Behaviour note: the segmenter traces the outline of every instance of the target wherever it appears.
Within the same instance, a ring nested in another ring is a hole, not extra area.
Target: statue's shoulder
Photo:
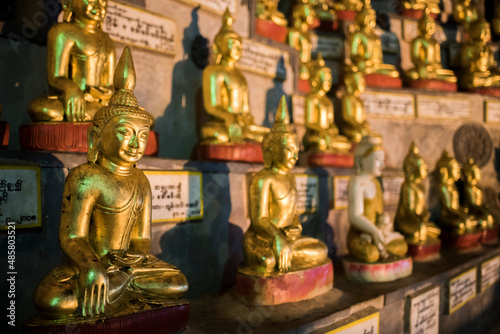
[[[271,182],[271,179],[275,177],[273,172],[269,169],[263,169],[258,172],[255,173],[252,177],[251,181],[252,185],[262,185],[266,183]]]
[[[65,181],[65,189],[73,193],[85,193],[89,191],[93,191],[105,182],[99,182],[104,175],[103,170],[97,165],[93,163],[86,163],[76,167],[70,171]]]
[[[62,22],[54,25],[53,25],[49,31],[49,38],[56,38],[60,36],[68,36],[74,35],[80,33],[82,29],[77,27],[75,24],[68,22]]]

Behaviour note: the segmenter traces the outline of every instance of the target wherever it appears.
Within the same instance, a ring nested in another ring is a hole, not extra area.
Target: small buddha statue
[[[483,228],[488,229],[494,227],[494,219],[487,206],[483,201],[482,191],[477,184],[481,181],[481,175],[479,167],[474,162],[474,158],[469,158],[463,166],[462,170],[464,185],[463,193],[464,197],[464,205],[468,210],[469,215],[473,216],[478,220],[478,224]]]
[[[350,61],[365,75],[376,73],[385,75],[391,78],[399,78],[399,73],[393,65],[388,64],[384,64],[381,43],[379,36],[375,33],[374,29],[376,25],[376,13],[372,8],[369,0],[365,0],[362,10],[356,13],[355,23],[348,37],[350,49]]]
[[[135,166],[143,156],[153,118],[138,103],[133,91],[135,84],[135,72],[130,49],[125,47],[114,76],[115,91],[108,105],[99,109],[95,115],[88,135],[88,162],[71,170],[65,181],[59,231],[59,243],[65,257],[62,265],[54,269],[41,280],[34,293],[34,303],[40,315],[56,322],[65,319],[75,322],[91,317],[106,317],[119,311],[123,305],[120,301],[134,301],[134,305],[142,303],[138,310],[143,310],[145,304],[162,305],[184,295],[188,288],[188,282],[180,270],[150,254],[152,196],[148,178]]]
[[[452,70],[442,69],[441,60],[441,55],[440,46],[436,39],[432,37],[436,30],[436,25],[433,18],[430,15],[430,9],[427,7],[424,12],[423,16],[418,20],[418,36],[410,43],[411,59],[415,67],[407,71],[406,75],[409,81],[424,80],[438,80],[450,83],[456,83],[457,79]]]
[[[464,71],[461,81],[462,87],[466,89],[485,88],[496,88],[500,87],[500,71],[494,58],[494,54],[490,44],[491,35],[489,23],[484,19],[480,19],[470,24],[468,33],[469,37],[469,41],[463,44],[461,58]]]
[[[351,148],[351,144],[346,137],[339,135],[339,131],[334,122],[334,110],[333,103],[327,95],[332,86],[332,78],[331,71],[326,65],[320,53],[317,60],[311,64],[310,80],[311,92],[306,95],[305,104],[305,120],[306,132],[303,139],[305,151],[310,152],[337,153],[347,153]]]
[[[352,11],[356,12],[361,10],[363,6],[363,1],[361,0],[336,0],[334,3],[334,9],[338,11]]]
[[[355,175],[350,178],[348,192],[349,196],[348,217],[351,226],[347,238],[347,245],[350,256],[359,261],[366,262],[377,262],[394,260],[404,257],[409,247],[401,234],[393,231],[393,225],[389,216],[383,209],[383,195],[380,183],[377,177],[381,176],[384,165],[384,152],[382,146],[382,138],[377,135],[364,136],[354,149]]]
[[[300,79],[305,80],[309,80],[309,64],[311,60],[312,45],[311,38],[309,31],[309,27],[315,23],[316,15],[314,10],[307,0],[301,1],[300,1],[292,8],[292,26],[289,30],[287,41],[289,45],[299,51],[300,65],[299,71]]]
[[[359,96],[366,90],[366,85],[364,77],[362,73],[358,71],[357,67],[353,66],[349,66],[345,72],[344,77],[345,93],[342,97],[342,116],[338,122],[339,124],[340,133],[352,142],[360,142],[362,137],[370,134],[370,129],[368,124],[363,101]]]
[[[318,240],[302,236],[302,228],[299,218],[296,213],[297,190],[294,176],[291,172],[298,158],[298,144],[296,136],[289,124],[289,117],[285,97],[283,97],[278,108],[274,125],[270,133],[266,135],[262,144],[264,155],[264,169],[256,173],[251,180],[249,193],[251,225],[243,238],[244,268],[262,276],[274,273],[283,273],[310,268],[325,264],[329,261],[327,248],[325,244]]]
[[[113,84],[112,80],[116,61],[116,53],[114,43],[101,28],[101,24],[105,17],[107,8],[107,0],[98,1],[82,0],[67,0],[62,2],[64,14],[64,22],[56,24],[49,31],[47,41],[47,59],[48,81],[50,89],[50,94],[34,99],[27,108],[32,121],[63,121],[76,122],[91,121],[94,115],[99,108],[107,104],[113,92]]]
[[[430,214],[426,205],[425,186],[424,182],[428,174],[427,165],[421,156],[415,143],[411,143],[409,152],[404,161],[403,168],[405,176],[405,180],[401,187],[399,203],[395,218],[395,228],[404,235],[407,242],[412,244],[437,243],[440,232],[440,229],[434,224],[428,221]]]
[[[250,111],[247,82],[240,70],[235,67],[242,54],[242,39],[233,29],[233,19],[227,8],[222,18],[223,24],[214,41],[213,47],[215,58],[215,64],[207,66],[203,72],[203,97],[205,110],[212,119],[201,128],[201,144],[222,144],[227,143],[262,142],[264,134],[269,132],[268,128],[258,126],[254,124],[254,119]]]
[[[471,23],[478,20],[478,14],[476,6],[472,2],[471,0],[455,0],[453,6],[453,17],[455,21],[459,24],[464,27],[465,31],[467,32]]]
[[[467,233],[473,231],[477,225],[477,221],[469,217],[467,209],[460,206],[460,201],[459,192],[456,186],[456,182],[460,179],[460,168],[457,161],[445,150],[442,154],[441,158],[437,161],[436,170],[439,172],[440,178],[438,186],[441,210],[441,216],[439,221],[441,228],[449,230],[458,235]]]
[[[284,14],[278,11],[278,6],[279,0],[258,0],[256,6],[256,17],[262,20],[272,22],[279,26],[286,27],[288,23],[286,18]]]

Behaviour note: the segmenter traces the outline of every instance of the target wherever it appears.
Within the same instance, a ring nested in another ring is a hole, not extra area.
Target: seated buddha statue
[[[430,9],[426,8],[423,15],[418,22],[418,36],[410,42],[411,59],[415,67],[406,72],[406,76],[409,81],[426,80],[438,80],[453,83],[457,83],[457,79],[452,70],[443,69],[441,63],[441,55],[440,46],[436,39],[432,37],[436,30],[436,25],[433,18],[430,15]]]
[[[401,234],[393,231],[393,226],[388,214],[384,212],[383,201],[383,195],[380,183],[377,177],[381,176],[384,165],[384,152],[382,146],[382,140],[380,136],[371,135],[363,137],[354,150],[355,175],[350,178],[348,190],[349,197],[348,214],[349,221],[351,226],[347,237],[347,245],[350,256],[359,261],[366,262],[373,262],[388,261],[404,257],[409,247]]]
[[[483,228],[488,229],[493,228],[495,223],[493,217],[487,206],[483,201],[482,191],[477,184],[481,181],[481,175],[479,167],[475,164],[473,159],[469,158],[463,166],[462,170],[464,185],[463,193],[464,197],[464,205],[468,210],[469,215],[478,220],[478,224]]]
[[[248,93],[248,87],[245,78],[236,65],[242,54],[242,39],[233,29],[233,19],[227,8],[222,18],[223,24],[215,38],[213,46],[215,58],[215,63],[206,67],[203,72],[203,98],[205,110],[212,119],[201,127],[201,144],[210,144],[256,142],[262,142],[264,134],[269,132],[268,128],[258,126],[254,124],[254,119],[250,111]]]
[[[349,66],[345,72],[344,77],[345,93],[342,97],[341,103],[342,107],[342,116],[338,121],[340,132],[343,136],[347,137],[351,142],[360,142],[362,137],[370,134],[370,129],[368,124],[363,101],[359,96],[366,90],[366,85],[364,77],[362,73],[358,71],[357,67],[353,66]]]
[[[270,133],[266,135],[262,144],[264,155],[264,169],[256,173],[251,180],[249,194],[251,224],[243,238],[244,268],[263,276],[276,272],[282,273],[315,267],[329,262],[326,245],[317,239],[302,236],[302,227],[296,212],[297,191],[294,174],[290,173],[298,158],[298,145],[296,135],[291,129],[289,123],[289,117],[285,97],[283,97],[278,108],[274,125]]]
[[[381,43],[379,36],[375,33],[374,29],[376,25],[376,13],[372,8],[369,0],[365,0],[362,10],[356,13],[355,22],[354,26],[348,37],[348,41],[350,48],[350,61],[365,75],[376,73],[385,75],[392,78],[399,78],[399,73],[393,65],[388,64],[384,64]]]
[[[106,316],[120,309],[123,300],[134,300],[152,304],[161,304],[184,295],[188,288],[188,282],[180,270],[150,254],[152,201],[150,183],[142,171],[135,166],[143,156],[153,118],[138,103],[133,91],[135,84],[135,71],[129,47],[125,47],[114,76],[115,91],[108,105],[99,109],[95,115],[88,135],[88,162],[71,170],[65,181],[59,231],[59,243],[66,260],[46,275],[37,286],[34,295],[34,304],[41,315],[54,320],[69,318],[77,320],[86,317]]]
[[[272,22],[277,25],[284,27],[286,27],[288,22],[284,14],[277,10],[279,0],[258,0],[256,6],[256,17],[263,20]]]
[[[471,0],[458,0],[454,1],[453,8],[453,17],[455,21],[459,24],[464,27],[465,31],[467,32],[471,23],[478,20],[478,16],[477,7],[473,4]]]
[[[480,19],[470,24],[468,33],[469,37],[469,41],[463,44],[461,57],[463,73],[461,80],[461,86],[465,89],[500,87],[500,71],[494,58],[494,54],[490,43],[491,35],[489,23],[484,19]]]
[[[311,38],[309,31],[309,27],[315,23],[316,15],[314,10],[307,0],[301,1],[299,0],[292,10],[292,27],[289,28],[289,32],[287,38],[287,44],[296,49],[299,53],[300,63],[299,71],[300,79],[305,80],[309,80],[309,64],[311,60],[312,45]]]
[[[409,152],[404,161],[403,168],[405,176],[405,180],[401,187],[399,203],[395,218],[395,226],[396,230],[404,235],[407,242],[411,244],[420,244],[437,242],[441,230],[434,224],[428,221],[430,214],[426,205],[425,186],[424,182],[428,174],[427,165],[423,159],[419,154],[417,146],[412,142]]]
[[[445,150],[442,154],[441,158],[437,161],[436,170],[439,172],[440,178],[438,185],[438,189],[440,201],[441,213],[439,223],[441,228],[449,230],[458,235],[473,231],[477,225],[477,221],[472,217],[470,217],[466,208],[460,206],[460,201],[459,192],[455,183],[460,179],[460,168],[457,161]]]
[[[304,149],[308,152],[341,153],[347,153],[351,148],[351,144],[346,137],[339,135],[339,131],[334,122],[334,110],[333,103],[327,95],[332,85],[332,77],[330,68],[327,67],[320,53],[318,59],[310,65],[311,70],[309,79],[311,88],[311,92],[306,95],[305,102],[305,120],[306,132],[303,138]]]
[[[76,122],[91,121],[94,115],[99,108],[107,104],[113,92],[113,76],[116,59],[115,47],[113,42],[106,33],[102,31],[101,26],[106,14],[107,6],[107,0],[100,1],[80,0],[63,0],[64,22],[56,24],[49,31],[47,41],[47,62],[48,82],[50,90],[48,95],[36,98],[30,104],[28,108],[29,115],[33,121],[63,121]]]

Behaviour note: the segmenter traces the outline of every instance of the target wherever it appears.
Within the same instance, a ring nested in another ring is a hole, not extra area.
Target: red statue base
[[[257,18],[255,18],[255,31],[257,35],[262,36],[281,43],[285,42],[287,34],[287,27],[283,27],[271,22]]]
[[[499,239],[499,226],[496,226],[489,229],[483,230],[481,238],[481,243],[486,244],[493,244],[498,243]]]
[[[298,90],[305,93],[309,93],[311,91],[310,86],[309,80],[307,79],[299,79],[298,82]]]
[[[0,121],[0,148],[1,150],[9,148],[8,147],[10,130],[10,124],[4,121]]]
[[[21,149],[31,151],[41,151],[46,150],[51,151],[74,152],[87,152],[87,136],[88,128],[93,124],[90,122],[75,123],[65,122],[36,122],[19,127],[19,133]],[[151,130],[148,140],[147,146],[145,152],[146,155],[155,156],[158,154],[158,134]]]
[[[261,144],[257,143],[248,143],[236,144],[228,143],[226,144],[200,144],[198,147],[198,157],[200,160],[223,161],[235,161],[255,163],[263,163],[263,156]]]
[[[435,79],[430,80],[424,79],[419,79],[421,80],[411,81],[407,82],[407,86],[412,88],[419,89],[429,90],[452,91],[457,91],[457,84]]]
[[[328,263],[314,268],[263,277],[250,274],[240,270],[237,275],[234,291],[236,297],[242,299],[250,305],[276,305],[280,304],[300,301],[313,298],[330,290],[333,286],[333,266],[330,260]]]
[[[333,167],[352,168],[354,165],[354,159],[352,154],[346,154],[324,153],[310,153],[307,157],[308,165],[312,167]]]
[[[411,275],[413,266],[412,257],[406,257],[402,259],[390,262],[384,262],[372,263],[362,262],[346,257],[343,260],[343,265],[348,279],[355,282],[387,282],[392,281]]]
[[[440,240],[435,240],[429,241],[429,240],[422,244],[416,244],[408,243],[408,253],[413,259],[413,261],[426,261],[433,260],[439,257],[441,242]]]
[[[319,25],[314,29],[317,31],[332,32],[337,31],[338,27],[338,21],[319,20]]]
[[[369,87],[392,88],[401,88],[402,86],[402,82],[400,78],[394,78],[387,75],[376,73],[373,73],[365,75],[366,86]]]
[[[500,88],[496,87],[480,87],[482,88],[469,89],[465,90],[468,92],[483,95],[493,96],[496,97],[500,97]]]
[[[338,10],[337,12],[336,10],[337,18],[340,20],[348,20],[352,21],[354,20],[356,15],[356,11],[344,10]]]
[[[407,9],[403,9],[401,13],[401,15],[407,18],[414,19],[420,19],[423,15],[424,10],[417,10]],[[434,19],[436,20],[437,19],[439,15],[434,13],[431,13],[430,16]]]
[[[441,239],[443,244],[455,248],[463,250],[467,250],[472,249],[479,247],[481,243],[481,239],[483,235],[483,231],[479,230],[474,231],[469,233],[459,235],[447,230],[443,230],[441,235]]]
[[[123,311],[111,317],[76,322],[69,319],[56,324],[44,324],[43,320],[36,318],[26,324],[24,330],[24,334],[49,334],[68,333],[91,334],[125,334],[146,333],[151,334],[178,333],[184,330],[188,324],[190,309],[189,302],[183,304],[172,306],[151,308],[145,307],[144,311],[127,311]],[[50,323],[50,320],[45,322]]]

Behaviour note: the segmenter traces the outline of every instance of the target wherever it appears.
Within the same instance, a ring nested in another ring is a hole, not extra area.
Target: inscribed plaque
[[[420,292],[418,292],[408,297],[407,306],[405,309],[405,315],[406,319],[405,322],[406,332],[413,334],[439,334],[440,292],[440,287],[435,286]]]
[[[386,205],[398,204],[401,187],[404,181],[404,177],[382,177],[383,192],[384,202]]]
[[[333,179],[333,191],[334,209],[346,209],[348,205],[348,190],[349,176],[335,176]]]
[[[429,95],[417,95],[417,114],[419,118],[444,119],[459,119],[470,118],[471,112],[471,107],[470,100],[466,98],[454,97],[446,97],[441,95],[437,96]]]
[[[297,174],[295,175],[297,191],[296,212],[298,214],[309,213],[313,213],[317,211],[319,194],[318,193],[319,180],[317,175]]]
[[[481,282],[480,291],[482,292],[500,280],[500,254],[490,259],[481,263],[481,279],[480,284]]]
[[[369,91],[361,95],[365,107],[365,111],[368,116],[379,117],[404,118],[414,118],[415,114],[414,97],[412,94],[398,93],[390,93]]]
[[[378,312],[366,317],[365,317],[327,333],[328,334],[377,334],[379,333],[379,314]]]
[[[281,77],[286,76],[281,72],[286,72],[286,68],[289,63],[289,56],[288,52],[248,39],[243,39],[242,52],[242,56],[236,64],[238,68],[246,70],[272,78]]]
[[[477,268],[475,267],[453,278],[449,282],[449,286],[448,307],[449,315],[453,313],[475,297],[477,288]]]

